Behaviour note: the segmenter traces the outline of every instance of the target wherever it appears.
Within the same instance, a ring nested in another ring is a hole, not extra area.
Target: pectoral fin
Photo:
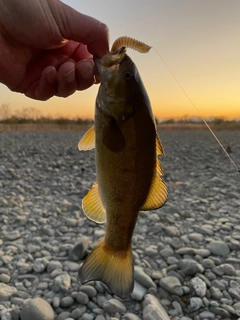
[[[101,224],[105,222],[106,220],[106,211],[103,205],[99,192],[98,188],[98,184],[95,182],[92,188],[84,198],[83,197],[82,204],[82,208],[86,216],[91,220],[97,223]]]
[[[78,149],[82,151],[85,151],[93,149],[95,146],[95,133],[94,126],[87,131],[81,139],[78,144]]]
[[[113,152],[119,152],[124,148],[125,144],[124,136],[123,135],[119,127],[114,119],[113,120],[105,124],[104,125],[102,129],[102,139],[104,144],[107,148]]]

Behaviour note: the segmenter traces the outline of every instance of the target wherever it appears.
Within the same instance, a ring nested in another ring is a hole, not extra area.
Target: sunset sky
[[[162,57],[172,72],[198,109],[203,117],[214,116],[218,117],[222,116],[230,118],[240,116],[240,0],[150,0],[146,1],[132,0],[111,1],[107,0],[65,0],[64,2],[81,12],[92,16],[104,22],[109,26],[110,34],[110,45],[117,37],[125,35],[133,37],[154,47]],[[197,113],[153,48],[148,54],[142,54],[129,50],[128,51],[138,68],[150,98],[155,116],[159,118],[175,118],[193,115],[197,115]],[[93,117],[95,100],[98,86],[93,87],[83,92],[76,92],[73,96],[66,98],[53,98],[44,102],[35,101],[13,92],[1,84],[0,89],[0,105],[7,102],[11,109],[17,108],[32,107],[39,109],[43,115],[55,115],[89,117]]]

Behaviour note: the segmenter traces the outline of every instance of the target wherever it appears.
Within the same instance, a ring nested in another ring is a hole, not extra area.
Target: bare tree
[[[0,121],[6,120],[10,118],[11,114],[11,112],[10,108],[8,104],[2,104],[0,107]]]

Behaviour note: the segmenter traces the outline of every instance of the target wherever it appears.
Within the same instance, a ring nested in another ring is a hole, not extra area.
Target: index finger
[[[65,39],[73,40],[87,45],[88,50],[93,56],[101,57],[109,52],[109,37],[108,28],[105,24],[94,18],[84,14],[80,13],[74,9],[60,1],[61,5],[61,10],[58,12],[52,12],[56,19],[62,35]]]

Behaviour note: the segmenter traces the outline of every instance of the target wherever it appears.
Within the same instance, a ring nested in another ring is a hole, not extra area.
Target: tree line
[[[14,110],[12,110],[8,104],[2,104],[0,107],[0,123],[5,124],[12,124],[45,123],[49,123],[61,125],[64,124],[74,124],[78,125],[85,124],[92,124],[94,120],[90,119],[85,119],[78,117],[71,119],[66,117],[60,116],[55,117],[47,116],[48,117],[41,115],[41,111],[33,107],[24,107],[20,109]]]

